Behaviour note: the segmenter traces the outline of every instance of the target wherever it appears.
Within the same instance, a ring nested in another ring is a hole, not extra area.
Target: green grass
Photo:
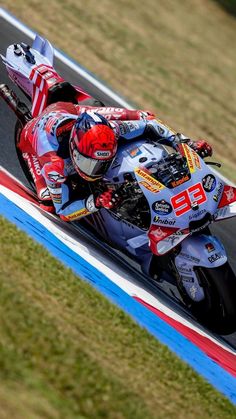
[[[177,4],[176,0],[149,0],[142,2],[119,0],[115,2],[108,0],[88,0],[85,7],[83,1],[69,0],[50,0],[50,8],[47,1],[26,0],[22,2],[11,0],[4,0],[3,5],[8,8],[27,24],[49,38],[52,43],[66,52],[113,87],[118,92],[141,108],[153,110],[163,120],[180,132],[194,138],[205,137],[214,145],[215,159],[224,162],[223,173],[231,173],[231,179],[236,180],[234,166],[236,158],[235,135],[236,103],[236,80],[235,61],[236,21],[232,14],[227,13],[226,9],[213,0],[181,0]],[[223,2],[232,6],[235,2]]]
[[[99,294],[49,255],[46,251],[9,223],[0,218],[1,243],[0,260],[0,418],[131,418],[191,418],[235,418],[236,409],[221,395],[143,329],[139,328],[133,320]]]

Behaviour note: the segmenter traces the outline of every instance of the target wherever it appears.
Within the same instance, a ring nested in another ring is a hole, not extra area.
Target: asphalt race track
[[[13,141],[14,135],[15,117],[2,100],[0,103],[0,165],[6,169],[17,178],[27,185],[27,182],[21,169],[17,159]],[[89,82],[69,68],[62,62],[55,59],[55,67],[62,76],[67,80],[75,84],[79,85],[90,94],[104,102],[107,105],[120,106],[118,102],[116,102],[101,92]],[[236,248],[236,219],[230,219],[213,226],[212,231],[221,239],[227,251],[230,263],[236,273],[236,262],[235,258]],[[4,55],[8,46],[16,42],[25,42],[31,44],[32,41],[23,33],[8,23],[0,16],[0,53]],[[13,86],[7,75],[4,65],[0,62],[0,83],[5,83],[12,87]],[[235,347],[236,347],[236,333],[225,340]]]

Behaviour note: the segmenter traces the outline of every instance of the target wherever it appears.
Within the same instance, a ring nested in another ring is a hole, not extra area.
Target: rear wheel
[[[18,159],[21,167],[23,171],[25,176],[31,187],[32,191],[36,192],[34,181],[31,175],[28,167],[26,163],[18,146],[20,139],[20,135],[23,128],[23,126],[22,124],[18,119],[15,126],[15,146]]]
[[[199,282],[204,291],[205,298],[199,302],[192,301],[186,294],[182,285],[179,286],[179,290],[185,302],[193,314],[201,323],[209,328],[216,333],[226,335],[236,331],[236,278],[234,272],[227,261],[225,264],[218,267],[212,268],[198,267],[194,269]]]

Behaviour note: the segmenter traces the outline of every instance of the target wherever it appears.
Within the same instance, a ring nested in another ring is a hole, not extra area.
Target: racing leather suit
[[[19,146],[23,156],[27,163],[36,186],[37,192],[42,208],[50,210],[46,205],[47,200],[53,201],[53,209],[63,220],[68,221],[75,220],[88,215],[98,210],[95,205],[93,197],[89,188],[89,182],[78,176],[72,164],[69,151],[69,139],[71,130],[76,120],[80,114],[86,111],[91,110],[104,116],[109,121],[117,139],[121,138],[128,141],[142,136],[147,128],[154,130],[156,138],[164,138],[169,139],[173,137],[174,131],[155,118],[153,114],[144,111],[110,107],[98,107],[84,106],[63,102],[58,102],[48,106],[40,116],[27,123],[23,129],[21,134]],[[73,186],[73,176],[77,177],[76,188]]]

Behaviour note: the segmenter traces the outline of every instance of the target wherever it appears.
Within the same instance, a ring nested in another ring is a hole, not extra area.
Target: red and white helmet
[[[89,111],[81,114],[72,129],[69,144],[71,159],[76,170],[80,176],[87,180],[92,181],[103,177],[103,176],[109,168],[116,153],[117,149],[117,141],[114,133],[108,121],[101,115]]]

